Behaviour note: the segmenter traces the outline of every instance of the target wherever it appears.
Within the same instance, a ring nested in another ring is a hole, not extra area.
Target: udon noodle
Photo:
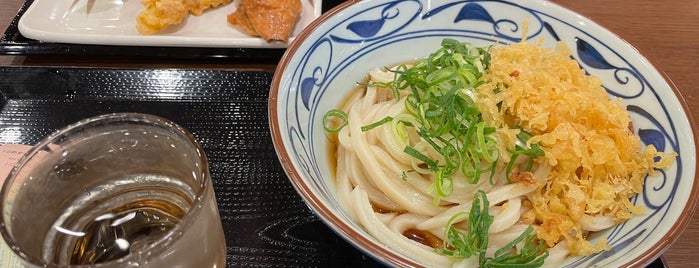
[[[450,177],[448,194],[440,194],[436,176],[424,161],[406,152],[406,147],[413,148],[423,156],[445,163],[445,157],[427,143],[419,132],[420,125],[409,105],[411,90],[395,90],[389,87],[409,65],[400,65],[390,70],[381,67],[368,72],[368,81],[357,88],[340,108],[346,115],[345,126],[337,131],[337,161],[336,178],[338,198],[347,213],[377,239],[391,248],[432,267],[464,266],[473,267],[480,265],[478,257],[456,258],[442,254],[443,249],[453,249],[454,245],[447,245],[447,230],[450,226],[464,233],[469,233],[469,212],[474,204],[474,195],[481,189],[489,203],[488,214],[494,217],[488,229],[486,256],[493,257],[498,249],[505,247],[532,226],[540,243],[545,243],[547,255],[544,265],[559,266],[568,255],[591,255],[609,248],[603,238],[593,243],[587,240],[589,233],[609,228],[643,211],[629,202],[629,198],[641,191],[643,178],[655,168],[670,166],[675,154],[658,153],[651,145],[644,149],[637,136],[632,134],[630,117],[619,101],[610,100],[598,80],[585,74],[562,45],[557,49],[548,49],[525,42],[509,46],[494,46],[488,52],[479,82],[469,89],[460,91],[477,106],[489,136],[481,140],[487,143],[490,136],[498,144],[488,154],[497,156],[497,161],[483,164],[478,178],[469,178],[469,172],[454,172]],[[517,157],[512,154],[519,148],[532,148],[534,144],[540,146],[542,154]],[[523,246],[521,241],[515,246],[519,250]],[[523,140],[521,133],[531,135]],[[450,142],[448,135],[443,142]]]

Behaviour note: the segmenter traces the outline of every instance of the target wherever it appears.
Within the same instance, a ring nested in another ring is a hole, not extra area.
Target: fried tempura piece
[[[201,15],[205,9],[230,3],[233,0],[141,0],[142,3],[145,8],[137,17],[137,29],[142,34],[153,34],[163,30],[172,25],[180,24],[186,18],[189,13],[196,15]]]
[[[259,36],[268,42],[276,40],[287,42],[301,12],[301,0],[241,0],[236,11],[228,15],[227,19],[230,24],[238,26],[243,31],[247,34],[253,36]]]
[[[233,0],[184,0],[185,4],[189,11],[191,13],[198,16],[202,14],[204,10],[222,5],[224,5],[229,3]]]
[[[184,18],[188,15],[188,10],[185,6],[182,0],[141,0],[142,3],[145,8],[137,17],[137,24],[136,26],[139,32],[143,34],[152,34],[163,30],[169,26],[181,23]]]

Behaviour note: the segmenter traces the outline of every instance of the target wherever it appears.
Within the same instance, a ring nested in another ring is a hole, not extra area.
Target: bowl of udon
[[[297,192],[325,224],[355,247],[388,266],[467,267],[571,267],[584,266],[609,267],[646,265],[659,257],[682,232],[694,213],[697,197],[695,127],[684,100],[668,79],[631,45],[589,19],[548,1],[442,1],[420,0],[390,1],[347,1],[314,21],[288,48],[274,74],[269,97],[269,118],[272,137],[280,162]]]

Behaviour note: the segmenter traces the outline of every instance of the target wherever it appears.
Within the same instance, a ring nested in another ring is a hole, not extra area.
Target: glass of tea
[[[80,121],[52,134],[37,144],[16,164],[2,187],[0,209],[2,213],[0,232],[10,247],[27,267],[224,267],[226,256],[225,240],[206,159],[203,149],[187,130],[166,119],[146,114],[120,113],[100,116]]]

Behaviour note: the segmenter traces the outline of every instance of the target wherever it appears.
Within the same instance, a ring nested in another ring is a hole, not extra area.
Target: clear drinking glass
[[[204,151],[187,130],[166,119],[146,114],[122,113],[100,116],[80,121],[51,135],[32,148],[13,169],[0,192],[2,217],[0,232],[10,247],[28,267],[224,267],[226,254],[225,240]]]

